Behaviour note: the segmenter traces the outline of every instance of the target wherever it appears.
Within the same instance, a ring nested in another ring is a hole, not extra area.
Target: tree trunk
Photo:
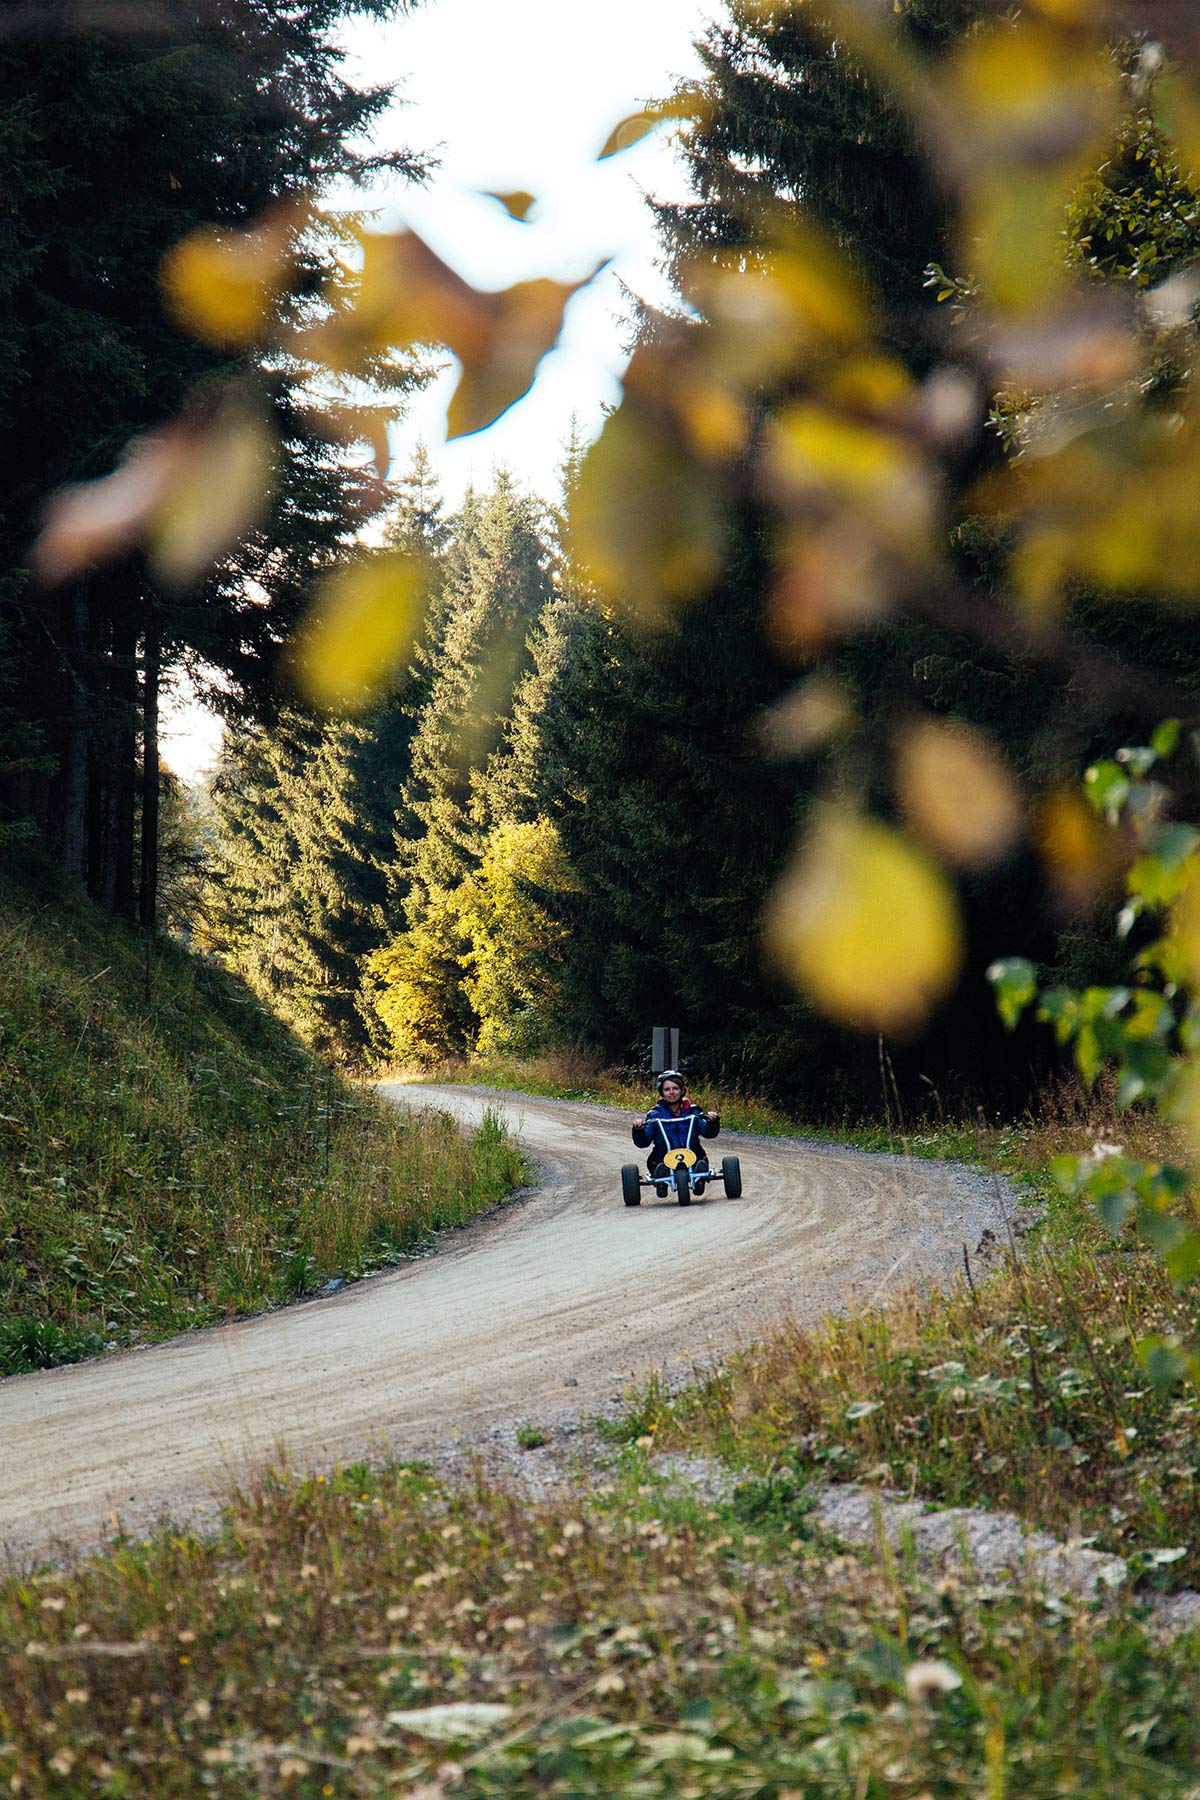
[[[109,846],[110,870],[105,893],[106,903],[117,916],[133,921],[137,916],[134,869],[137,780],[137,749],[139,702],[136,659],[137,629],[128,606],[121,604],[121,616],[113,618],[111,672],[114,722],[113,761],[109,792]]]
[[[86,582],[74,583],[68,604],[68,641],[70,654],[67,734],[64,759],[63,816],[61,857],[63,869],[68,879],[82,883],[87,880],[87,809],[89,749],[92,723],[90,715],[88,686],[84,672],[88,666],[89,644],[89,600]]]
[[[158,715],[160,672],[160,642],[158,622],[152,608],[147,617],[144,660],[142,738],[143,745],[139,904],[139,923],[148,934],[155,930],[157,921],[159,786]]]

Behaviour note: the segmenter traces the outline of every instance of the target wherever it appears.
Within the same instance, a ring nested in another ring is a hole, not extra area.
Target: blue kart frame
[[[712,1168],[701,1150],[692,1147],[700,1115],[692,1111],[678,1119],[657,1118],[652,1121],[655,1136],[661,1136],[662,1144],[650,1150],[649,1167],[657,1172],[643,1176],[637,1163],[623,1165],[621,1171],[622,1195],[626,1207],[641,1205],[641,1188],[652,1186],[663,1199],[673,1188],[678,1205],[689,1205],[693,1196],[702,1196],[708,1183],[720,1181],[728,1198],[738,1198],[742,1191],[739,1159],[735,1156],[724,1157],[719,1171]]]

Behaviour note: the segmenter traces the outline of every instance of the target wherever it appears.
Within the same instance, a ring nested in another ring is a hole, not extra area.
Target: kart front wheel
[[[682,1206],[690,1206],[692,1197],[690,1173],[686,1165],[681,1164],[675,1171],[675,1181],[678,1204]]]
[[[626,1207],[639,1206],[641,1200],[640,1177],[638,1165],[622,1165],[621,1172],[622,1197]]]
[[[741,1197],[742,1192],[742,1185],[739,1159],[735,1156],[725,1156],[722,1162],[723,1181],[726,1195],[731,1198]]]

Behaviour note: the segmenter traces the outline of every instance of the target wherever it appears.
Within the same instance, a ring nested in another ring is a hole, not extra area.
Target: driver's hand
[[[718,1112],[710,1111],[705,1114],[706,1123],[715,1123],[719,1121],[720,1115]]]
[[[644,1129],[646,1121],[644,1114],[643,1116],[636,1118],[633,1122],[635,1128]]]

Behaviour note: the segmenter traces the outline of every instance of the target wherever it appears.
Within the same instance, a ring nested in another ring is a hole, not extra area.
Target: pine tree
[[[0,40],[0,165],[5,187],[4,266],[0,274],[1,551],[6,569],[20,570],[45,496],[58,485],[107,471],[132,436],[172,415],[200,378],[222,373],[222,359],[179,333],[160,304],[157,269],[167,248],[200,222],[243,223],[277,199],[340,180],[354,182],[383,167],[420,172],[409,153],[377,155],[363,148],[363,134],[389,98],[383,90],[358,92],[345,81],[337,27],[352,10],[385,17],[400,0],[305,0],[284,10],[258,0],[179,0],[158,15],[158,30],[121,35],[122,8],[84,35],[57,18]],[[29,819],[38,841],[105,904],[130,915],[138,902],[134,834],[139,786],[145,823],[140,904],[143,923],[154,920],[157,689],[164,667],[199,657],[227,676],[234,708],[261,711],[278,644],[304,603],[316,569],[346,535],[345,513],[361,484],[305,421],[294,389],[303,372],[275,366],[262,372],[264,402],[276,411],[284,443],[279,499],[266,534],[230,567],[189,597],[153,593],[138,558],[47,595],[19,576],[1,594],[6,652],[22,723],[39,739],[50,773],[28,762],[0,771],[0,805]],[[335,254],[334,235],[313,245],[313,272]],[[380,366],[380,379],[405,384],[412,371]]]
[[[446,554],[437,634],[428,648],[428,684],[412,744],[412,770],[402,798],[393,888],[402,909],[402,926],[371,962],[374,1007],[388,1022],[399,1055],[428,1057],[465,1050],[474,1040],[478,1022],[465,981],[471,947],[458,902],[463,885],[478,871],[489,825],[485,767],[500,742],[528,656],[528,635],[550,596],[549,551],[542,507],[501,474],[487,497],[469,496]]]

